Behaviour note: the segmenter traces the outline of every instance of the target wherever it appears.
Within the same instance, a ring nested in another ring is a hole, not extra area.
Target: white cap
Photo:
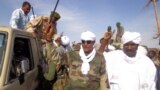
[[[137,44],[140,44],[141,40],[141,36],[140,33],[136,32],[132,32],[126,31],[123,35],[121,39],[123,44],[127,43],[131,41]]]
[[[86,31],[82,33],[81,36],[81,40],[90,40],[95,41],[96,39],[96,37],[94,33],[90,31]]]
[[[70,42],[70,40],[68,36],[62,36],[61,39],[62,45],[68,45]]]

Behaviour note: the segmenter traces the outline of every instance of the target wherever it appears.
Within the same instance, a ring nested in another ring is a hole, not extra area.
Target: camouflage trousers
[[[65,75],[62,77],[57,79],[55,83],[53,85],[53,89],[51,90],[64,90],[66,84],[67,84],[68,77],[69,76]]]

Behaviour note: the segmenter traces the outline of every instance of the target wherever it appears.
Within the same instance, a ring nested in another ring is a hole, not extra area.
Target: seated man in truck
[[[13,58],[12,63],[13,68],[12,68],[10,76],[12,77],[10,78],[15,78],[20,76],[20,75],[28,72],[29,70],[29,60],[25,55],[25,51],[24,42],[19,40],[18,40],[16,42],[15,40],[14,50],[14,54]]]

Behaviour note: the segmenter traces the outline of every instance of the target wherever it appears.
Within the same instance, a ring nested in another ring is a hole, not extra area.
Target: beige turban
[[[88,40],[95,41],[96,39],[96,37],[94,33],[90,31],[86,31],[82,33],[81,36],[81,40]]]
[[[121,39],[122,39],[122,43],[124,44],[130,42],[131,41],[137,44],[140,44],[141,40],[141,36],[140,33],[136,32],[132,32],[126,31],[123,35]]]
[[[55,34],[53,38],[55,40],[56,40],[61,37],[59,36],[61,35]]]

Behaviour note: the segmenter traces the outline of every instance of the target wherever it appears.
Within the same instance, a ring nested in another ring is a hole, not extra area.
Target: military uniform
[[[61,68],[60,71],[57,72],[56,80],[53,84],[53,88],[52,86],[53,89],[51,90],[64,90],[64,88],[66,84],[68,79],[68,75],[67,72],[68,72],[66,67],[62,66],[62,70]]]
[[[116,41],[117,43],[121,43],[121,38],[124,32],[124,30],[123,26],[118,25],[117,28]]]
[[[57,46],[57,51],[59,52],[61,59],[61,64],[59,70],[57,71],[56,80],[53,85],[53,90],[64,90],[64,88],[67,82],[68,78],[68,68],[67,64],[68,64],[66,52],[64,51],[63,47],[59,46],[58,48]]]
[[[36,33],[36,37],[40,39],[44,38],[43,33],[45,29],[49,23],[48,24],[49,20],[49,17],[45,16],[39,16],[37,17],[28,23],[27,23],[26,27],[26,31],[31,33],[35,32],[33,33]],[[55,23],[55,27],[51,28],[52,30],[50,31],[54,31],[53,34],[56,34],[57,32],[56,24]]]
[[[48,69],[46,73],[44,73],[44,77],[48,80],[53,80],[55,76],[56,70],[60,69],[59,68],[59,66],[61,62],[59,53],[56,51],[56,46],[51,42],[46,43],[43,47],[43,54],[48,65],[47,64],[48,68],[46,69]]]
[[[57,34],[57,27],[56,29],[57,23],[56,24],[57,20],[59,20],[61,16],[60,17],[59,13],[55,12],[51,12],[51,13],[50,17],[44,16],[39,16],[32,20],[28,23],[27,24],[25,28],[25,30],[31,33],[36,37],[40,39],[45,39],[49,40],[54,36],[52,35]]]
[[[56,50],[56,49],[55,45],[51,42],[47,42],[47,43],[43,45],[43,53],[45,60],[46,64],[44,64],[45,66],[43,69],[44,73],[40,72],[40,76],[39,78],[40,82],[38,86],[35,90],[52,90],[52,88],[53,84],[56,79],[57,72],[60,64],[61,63],[60,59],[60,55],[59,54]]]
[[[43,53],[45,58],[46,56],[47,67],[48,65],[47,71],[48,72],[44,73],[44,76],[46,80],[50,81],[51,82],[47,84],[52,84],[52,90],[64,90],[64,88],[67,82],[68,77],[67,64],[67,57],[65,53],[59,53],[59,51],[57,49],[59,48],[57,47],[52,43],[48,43],[44,45],[44,48]]]
[[[89,62],[90,66],[90,70],[87,75],[82,74],[81,70],[81,66],[83,62],[80,57],[78,52],[74,51],[70,51],[68,54],[69,66],[69,78],[68,83],[65,88],[65,90],[109,90],[106,88],[109,88],[108,79],[107,80],[105,61],[104,56],[100,53],[98,52],[97,51],[95,56],[91,62]]]

